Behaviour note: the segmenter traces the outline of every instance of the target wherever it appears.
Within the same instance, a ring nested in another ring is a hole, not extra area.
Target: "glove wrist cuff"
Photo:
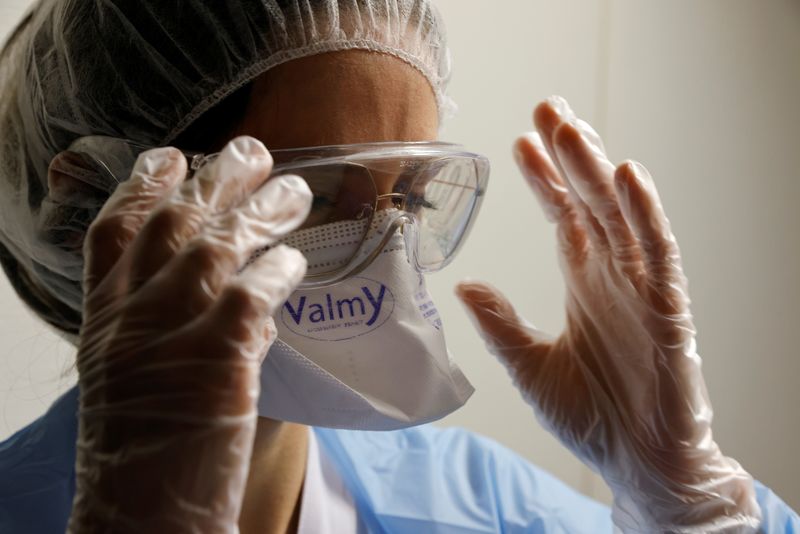
[[[650,476],[642,477],[642,481],[614,488],[614,501],[612,511],[612,519],[615,525],[623,533],[671,532],[678,534],[697,534],[701,533],[722,534],[733,534],[756,533],[761,521],[761,513],[757,502],[753,479],[735,460],[723,457],[716,467],[710,468],[706,477],[692,476],[698,482],[691,484],[682,483],[672,484],[659,483]]]

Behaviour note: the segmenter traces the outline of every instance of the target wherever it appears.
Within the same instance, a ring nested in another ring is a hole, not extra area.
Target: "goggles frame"
[[[409,257],[416,270],[422,274],[438,271],[450,264],[462,246],[476,219],[486,192],[491,166],[485,156],[465,151],[461,145],[435,141],[415,142],[378,142],[269,150],[274,162],[268,179],[285,174],[297,174],[306,170],[334,164],[345,164],[364,169],[371,179],[375,194],[364,233],[352,256],[344,266],[329,272],[306,275],[298,288],[307,289],[324,287],[335,284],[358,274],[368,267],[381,252],[393,234],[400,228],[404,236]],[[469,213],[465,213],[466,223],[456,237],[452,248],[441,261],[431,266],[421,260],[418,253],[419,225],[413,212],[408,209],[412,185],[421,173],[422,169],[412,179],[403,179],[401,190],[379,194],[373,172],[383,170],[382,163],[396,164],[399,158],[400,167],[428,166],[458,160],[471,164],[475,179],[475,190],[469,206]],[[106,180],[110,179],[117,184],[127,180],[136,158],[141,153],[155,147],[123,139],[103,136],[85,136],[73,142],[68,150],[88,155]],[[180,150],[188,160],[190,177],[217,157],[219,153],[206,154],[201,152]],[[390,200],[397,211],[378,228],[373,227],[373,218],[378,210],[378,203]],[[367,241],[373,241],[376,233],[384,234],[370,250],[363,250]],[[412,232],[407,230],[408,222],[416,229]]]

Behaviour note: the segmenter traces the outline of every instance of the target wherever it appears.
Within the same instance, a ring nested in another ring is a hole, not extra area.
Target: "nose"
[[[398,174],[389,172],[372,170],[371,172],[378,196],[384,196],[392,193],[395,189],[398,179]]]
[[[371,169],[370,173],[372,178],[377,196],[377,210],[383,210],[390,209],[397,206],[400,200],[401,202],[404,195],[395,193],[395,187],[397,183],[398,174],[389,172]]]

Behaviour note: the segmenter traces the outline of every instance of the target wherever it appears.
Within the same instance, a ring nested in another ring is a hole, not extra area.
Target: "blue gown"
[[[611,533],[613,529],[608,508],[580,494],[499,444],[461,429],[439,429],[427,425],[394,432],[373,432],[314,429],[320,445],[334,462],[353,496],[360,516],[371,533],[435,533],[439,534],[516,533]],[[70,513],[75,483],[74,463],[77,432],[78,393],[76,386],[59,398],[44,415],[0,444],[0,534],[63,534]],[[767,488],[757,483],[758,500],[764,516],[762,531],[768,534],[800,533],[800,517]]]

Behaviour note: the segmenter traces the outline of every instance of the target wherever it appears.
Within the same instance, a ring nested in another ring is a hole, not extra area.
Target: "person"
[[[464,282],[456,289],[491,351],[498,356],[541,423],[606,480],[615,495],[612,510],[585,498],[499,445],[464,431],[424,426],[464,404],[472,389],[446,352],[440,320],[424,288],[424,273],[446,266],[467,234],[487,185],[486,159],[436,140],[440,122],[453,108],[444,91],[450,71],[442,21],[428,0],[276,1],[230,0],[226,2],[39,2],[13,34],[0,56],[2,88],[0,160],[0,262],[25,304],[77,346],[78,387],[64,395],[39,419],[0,445],[0,529],[4,532],[575,532],[795,532],[799,517],[716,446],[678,249],[649,172],[636,162],[610,164],[598,135],[557,97],[535,107],[535,130],[514,145],[517,162],[556,230],[567,289],[567,327],[552,339],[525,322],[499,292],[486,283]]]

